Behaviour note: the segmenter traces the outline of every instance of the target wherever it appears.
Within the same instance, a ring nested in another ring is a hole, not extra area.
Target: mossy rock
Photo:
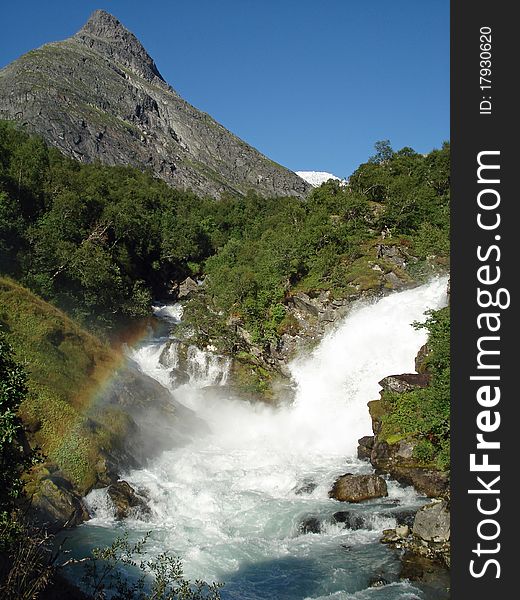
[[[231,384],[238,392],[243,394],[245,398],[269,402],[274,401],[273,380],[273,374],[259,364],[255,357],[245,352],[240,352],[234,358],[232,362],[229,378]]]
[[[26,490],[30,499],[29,515],[34,523],[50,532],[55,532],[64,528],[71,528],[89,519],[89,514],[79,494],[75,492],[71,484],[61,473],[56,471],[52,473],[47,468],[39,468],[29,475]]]

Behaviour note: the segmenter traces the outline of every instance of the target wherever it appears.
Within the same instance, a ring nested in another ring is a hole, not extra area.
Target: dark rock
[[[411,485],[420,493],[431,498],[435,498],[444,497],[449,491],[449,474],[438,470],[419,467],[397,466],[386,468],[383,471],[389,473],[392,478],[404,485]]]
[[[193,431],[207,431],[207,425],[190,410],[179,403],[173,398],[171,392],[155,380],[142,372],[132,361],[127,361],[112,379],[99,400],[100,411],[119,409],[120,419],[127,422],[112,437],[112,449],[107,449],[106,456],[108,464],[114,473],[120,473],[145,464],[147,460],[156,456],[160,453],[184,442]],[[103,412],[99,418],[103,421]]]
[[[180,369],[176,368],[171,368],[170,373],[170,379],[173,390],[174,389],[189,382],[190,380],[189,374]]]
[[[427,344],[424,344],[419,350],[415,358],[415,368],[417,373],[422,374],[427,373],[426,360],[429,353],[429,349]]]
[[[406,525],[410,528],[412,528],[415,519],[416,511],[412,509],[404,510],[392,511],[392,515],[396,520],[399,525]]]
[[[318,317],[319,313],[319,309],[309,296],[302,292],[298,292],[298,293],[292,296],[290,300],[294,306],[296,308],[314,317]]]
[[[55,572],[50,582],[38,595],[38,600],[92,600],[92,596],[88,596],[65,577],[57,572]]]
[[[367,475],[357,475],[348,473],[341,476],[335,481],[333,486],[329,493],[329,497],[341,501],[354,502],[354,503],[374,498],[383,497],[388,495],[386,481],[381,477],[373,474]]]
[[[383,587],[387,585],[391,582],[383,577],[373,577],[369,582],[369,587],[372,588],[376,588]]]
[[[188,367],[188,360],[189,344],[174,338],[167,341],[159,359],[160,364],[168,368],[176,368],[187,373]]]
[[[81,498],[73,489],[71,484],[65,479],[57,475],[42,473],[41,477],[36,478],[36,491],[32,494],[29,514],[33,524],[42,528],[51,533],[55,533],[60,530],[74,527],[89,519],[89,514]]]
[[[415,389],[428,387],[431,377],[426,373],[414,373],[412,374],[407,374],[393,375],[386,377],[378,383],[384,390],[392,392],[401,393],[411,391]]]
[[[449,571],[439,560],[418,554],[408,550],[406,550],[401,558],[401,569],[399,574],[399,578],[408,580],[413,582],[426,592],[427,597],[437,600],[443,600],[449,597],[449,592],[451,584]]]
[[[317,534],[321,532],[322,529],[321,524],[319,519],[315,517],[307,517],[300,523],[298,528],[299,532],[305,534],[309,533],[313,533]]]
[[[369,460],[371,456],[372,451],[374,444],[374,436],[364,436],[358,440],[358,444],[357,455],[359,459],[365,460]]]
[[[108,495],[114,506],[116,514],[116,518],[120,520],[127,518],[132,514],[136,514],[140,516],[148,516],[151,511],[144,498],[140,497],[132,487],[125,481],[121,480],[116,483],[109,486],[107,490]]]
[[[354,511],[339,511],[333,514],[333,521],[337,523],[344,523],[346,528],[352,530],[357,530],[362,529],[367,527],[365,519],[362,514]]]
[[[311,480],[303,480],[294,490],[295,494],[299,495],[303,495],[310,494],[317,488],[317,483]]]

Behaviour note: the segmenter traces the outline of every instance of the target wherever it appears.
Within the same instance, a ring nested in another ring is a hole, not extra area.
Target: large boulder
[[[322,528],[321,523],[319,518],[314,516],[310,516],[303,519],[300,523],[298,527],[299,532],[303,534],[314,533],[316,534],[321,533]]]
[[[137,494],[135,490],[126,481],[122,480],[107,487],[107,493],[114,506],[116,519],[121,520],[133,515],[144,517],[150,514],[150,509],[143,497]]]
[[[447,508],[447,503],[444,501],[437,501],[423,507],[417,512],[413,526],[413,534],[428,542],[433,542],[442,543],[447,542],[450,538],[450,514]]]
[[[51,533],[67,528],[71,528],[89,519],[89,515],[81,497],[75,492],[70,482],[56,473],[49,473],[43,468],[36,480],[36,491],[31,495],[30,516],[33,523]]]
[[[392,478],[404,485],[411,485],[420,493],[430,498],[448,497],[450,488],[450,477],[448,472],[440,471],[436,469],[430,469],[422,467],[402,466],[397,464],[393,466],[387,467],[384,471],[389,473]]]
[[[381,477],[373,474],[359,475],[348,473],[337,478],[332,488],[329,492],[329,497],[341,501],[351,502],[355,503],[374,498],[384,497],[388,495],[387,486],[385,480]]]

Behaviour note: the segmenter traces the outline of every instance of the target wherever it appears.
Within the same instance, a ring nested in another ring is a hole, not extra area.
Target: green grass
[[[112,414],[109,420],[98,414],[94,416],[102,421],[99,428],[86,427],[92,416],[92,397],[120,362],[120,355],[77,325],[63,313],[8,278],[0,278],[0,321],[14,349],[18,362],[24,366],[29,376],[29,394],[20,409],[20,415],[30,432],[30,442],[40,447],[48,462],[55,463],[82,493],[95,485],[97,476],[96,464],[99,460],[101,448],[109,447],[111,442],[111,432],[124,427],[122,414]],[[110,428],[104,426],[103,421],[110,422]]]

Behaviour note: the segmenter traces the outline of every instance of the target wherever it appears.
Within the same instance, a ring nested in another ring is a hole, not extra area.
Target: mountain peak
[[[128,68],[133,72],[151,82],[157,78],[164,82],[163,78],[159,72],[153,60],[135,35],[131,32],[115,17],[106,11],[99,9],[94,11],[86,23],[72,38],[82,43],[106,58],[117,62]]]

